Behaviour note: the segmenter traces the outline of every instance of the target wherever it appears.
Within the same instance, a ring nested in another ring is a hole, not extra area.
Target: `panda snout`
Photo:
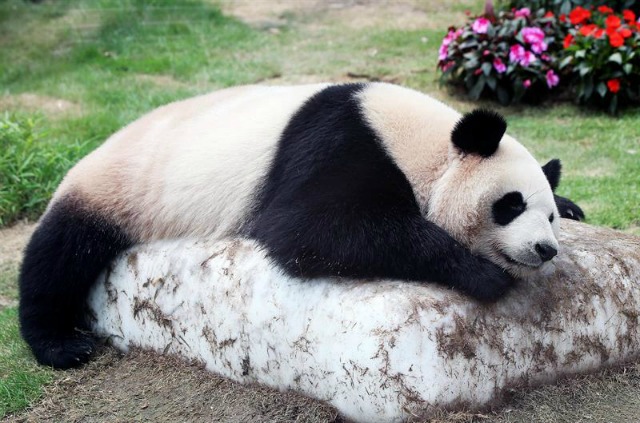
[[[535,243],[535,250],[542,261],[542,262],[546,262],[550,260],[557,255],[558,252],[556,248],[546,243]]]

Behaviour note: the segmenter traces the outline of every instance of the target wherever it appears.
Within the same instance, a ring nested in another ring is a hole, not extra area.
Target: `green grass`
[[[33,359],[19,333],[17,321],[17,310],[13,308],[0,310],[0,418],[24,408],[41,395],[43,385],[53,380],[54,371],[37,365]]]
[[[46,135],[38,131],[39,121],[31,117],[5,114],[0,116],[0,226],[25,218],[36,219],[47,203],[51,194],[57,186],[65,172],[79,159],[89,151],[83,144],[74,143],[54,144],[46,141]]]
[[[257,82],[280,75],[284,81],[306,79],[344,80],[349,72],[395,81],[431,93],[464,111],[477,106],[438,87],[435,66],[438,46],[448,26],[461,23],[449,20],[457,13],[462,21],[464,9],[479,11],[483,2],[462,2],[446,6],[433,2],[429,13],[435,24],[424,30],[391,29],[383,25],[354,29],[344,22],[327,20],[321,16],[300,16],[290,12],[277,32],[255,28],[222,14],[212,2],[167,0],[62,0],[37,3],[21,0],[0,0],[0,171],[0,227],[23,217],[34,219],[42,212],[53,190],[68,168],[117,129],[161,104],[227,86]],[[535,108],[498,109],[507,114],[511,133],[524,143],[541,162],[557,156],[564,162],[564,175],[558,192],[575,200],[585,209],[590,223],[623,229],[640,227],[640,115],[637,110],[626,111],[617,119],[564,104],[549,104]],[[36,397],[40,384],[52,379],[50,371],[38,370],[17,334],[15,309],[0,310],[2,410],[19,410]],[[73,105],[70,112],[52,113],[3,102],[3,98],[14,98],[24,93],[63,99]],[[12,299],[16,294],[16,267],[0,268],[0,295]]]

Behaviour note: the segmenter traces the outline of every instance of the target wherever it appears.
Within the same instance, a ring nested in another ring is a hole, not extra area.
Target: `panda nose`
[[[542,243],[538,243],[535,245],[535,249],[538,254],[543,262],[549,261],[550,260],[555,256],[557,255],[557,251],[555,248],[548,244]]]

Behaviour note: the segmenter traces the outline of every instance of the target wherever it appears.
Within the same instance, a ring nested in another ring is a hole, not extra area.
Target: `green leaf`
[[[497,96],[500,103],[501,104],[505,106],[510,104],[511,100],[508,90],[501,86],[497,86]]]
[[[618,99],[618,95],[616,94],[614,94],[609,104],[609,113],[613,115],[615,115],[617,112]]]
[[[492,64],[488,62],[484,62],[481,66],[482,72],[483,70],[484,75],[488,76],[491,72],[492,68]]]
[[[592,67],[587,65],[584,63],[583,63],[579,66],[578,70],[579,69],[580,76],[584,76],[592,71]]]
[[[618,52],[616,52],[609,56],[608,61],[613,62],[620,64],[622,64],[622,55]]]
[[[623,65],[623,69],[626,74],[630,74],[633,68],[633,65],[630,63],[625,63],[627,64]]]
[[[586,55],[586,50],[582,49],[583,50],[579,50],[575,53],[575,57],[578,58],[584,58]]]
[[[596,89],[599,95],[604,98],[607,92],[607,90],[606,86],[604,82],[600,82],[597,86]]]
[[[474,100],[474,101],[479,99],[482,92],[485,86],[485,80],[486,82],[484,75],[481,75],[473,87],[469,92],[469,94],[470,98]]]
[[[497,82],[496,78],[492,76],[487,78],[487,85],[494,91],[496,90]]]
[[[584,91],[584,95],[585,101],[589,99],[593,93],[594,88],[593,79],[592,77],[589,77],[585,79]]]
[[[561,61],[559,65],[559,69],[563,69],[565,67],[569,64],[570,64],[573,58],[572,56],[567,56]]]

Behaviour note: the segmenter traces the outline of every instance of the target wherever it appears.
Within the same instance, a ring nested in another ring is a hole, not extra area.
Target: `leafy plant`
[[[512,0],[504,2],[504,8],[507,9],[528,7],[532,10],[545,9],[543,10],[551,11],[557,15],[570,13],[570,11],[580,6],[587,9],[593,7],[603,4],[603,0],[535,0],[531,1],[523,0]],[[640,7],[640,3],[636,0],[607,0],[606,5],[614,10],[619,12],[625,9],[632,9],[637,12]]]
[[[594,10],[590,10],[580,7],[574,8],[564,20],[568,28],[568,33],[564,40],[564,56],[559,65],[565,74],[571,78],[572,86],[578,102],[606,107],[611,114],[615,114],[622,104],[640,104],[640,55],[637,50],[640,45],[640,34],[635,13],[630,10],[625,10],[620,14],[615,13],[609,6],[601,6]]]
[[[83,144],[58,144],[46,141],[46,134],[37,131],[38,119],[33,117],[5,114],[0,116],[0,226],[6,225],[22,218],[28,218],[35,219],[44,209],[49,199],[66,170],[85,153]]]
[[[540,10],[535,12],[525,8],[509,12],[501,12],[496,16],[489,7],[484,15],[473,17],[461,28],[451,27],[440,48],[438,67],[442,72],[441,81],[465,87],[470,97],[475,100],[483,97],[494,98],[504,105],[514,102],[538,102],[552,91],[560,82],[555,63],[557,54],[563,49],[558,37],[555,15]]]

